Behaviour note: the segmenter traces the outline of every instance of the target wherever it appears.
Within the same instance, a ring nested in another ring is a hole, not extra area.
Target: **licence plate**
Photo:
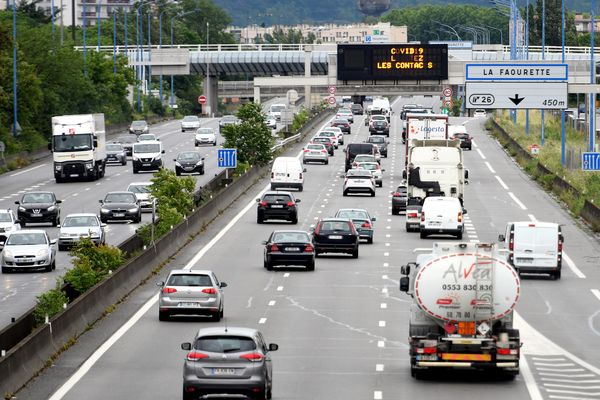
[[[195,302],[180,302],[179,304],[178,302],[178,307],[200,307],[201,305],[201,303]]]
[[[417,360],[422,361],[435,361],[438,359],[437,355],[417,355],[416,358]]]
[[[283,208],[283,205],[278,204],[275,204],[271,205],[271,208]]]
[[[44,215],[40,214],[32,214],[32,217],[41,217]]]
[[[533,259],[531,258],[518,258],[515,260],[519,263],[532,263],[533,261]]]
[[[231,368],[213,368],[212,370],[212,374],[215,375],[235,375],[235,369]]]
[[[123,213],[115,213],[114,216],[117,217],[123,217],[126,215]]]
[[[80,175],[78,174],[70,174],[70,177],[77,177]]]
[[[148,163],[143,163],[142,166],[149,166],[152,164]]]
[[[329,235],[329,239],[338,240],[342,239],[342,236],[340,235]]]
[[[308,154],[313,155],[318,155],[321,153],[317,152],[311,152]]]
[[[17,259],[17,262],[21,262],[26,263],[33,262],[34,259],[32,258],[24,258],[20,259]]]
[[[363,183],[366,181],[362,180],[355,180],[355,183]]]
[[[432,226],[440,226],[441,224],[441,222],[437,221],[429,221],[429,225]]]
[[[293,252],[299,252],[300,250],[300,248],[298,247],[286,247],[286,251]]]

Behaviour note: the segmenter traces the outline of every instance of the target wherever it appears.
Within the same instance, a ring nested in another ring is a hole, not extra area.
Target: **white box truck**
[[[410,307],[409,344],[411,375],[418,379],[428,370],[460,369],[465,370],[492,370],[511,379],[519,373],[520,349],[521,345],[519,331],[513,328],[513,311],[517,304],[521,293],[519,276],[495,243],[436,242],[431,249],[415,249],[423,254],[418,255],[415,261],[401,266],[400,290],[412,297],[413,301]]]
[[[72,179],[86,178],[90,180],[95,180],[104,176],[106,164],[105,127],[104,114],[83,114],[81,115],[69,115],[52,117],[52,137],[48,147],[53,153],[54,175],[57,183],[63,182]]]
[[[405,138],[407,153],[413,139],[419,140],[448,139],[448,116],[444,114],[414,113],[407,112],[406,117],[406,132],[403,136],[403,141]]]

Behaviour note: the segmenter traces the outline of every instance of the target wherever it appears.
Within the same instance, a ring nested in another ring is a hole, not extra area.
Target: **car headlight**
[[[25,212],[26,211],[25,207],[21,206],[19,206],[18,208],[18,212],[19,211]]]
[[[139,161],[139,158],[134,156],[132,158],[133,161]]]
[[[91,169],[93,168],[93,164],[91,163],[86,163],[85,165],[87,169]]]
[[[156,160],[161,160],[161,155],[158,155],[153,158]]]
[[[101,208],[101,213],[108,213],[112,210],[106,208]]]
[[[138,210],[138,209],[136,206],[135,208],[131,208],[127,211],[132,213],[134,212],[137,212]]]
[[[6,259],[7,258],[12,258],[13,256],[12,252],[9,250],[4,249],[3,253],[3,257]]]
[[[48,209],[49,212],[55,211],[57,207],[55,206],[50,206]]]
[[[45,257],[49,255],[48,249],[42,249],[38,251],[36,255],[38,257]]]
[[[58,164],[55,165],[55,170],[57,171],[61,171],[62,169],[62,165]]]
[[[175,161],[175,165],[178,167],[181,167],[181,164],[177,161]]]
[[[204,164],[204,162],[202,161],[198,161],[196,164],[196,166],[199,166]]]

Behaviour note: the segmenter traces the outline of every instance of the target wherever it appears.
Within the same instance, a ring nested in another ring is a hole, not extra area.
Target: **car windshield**
[[[322,223],[321,228],[322,231],[342,231],[347,232],[351,231],[349,224],[349,223],[342,221],[327,221]]]
[[[375,143],[379,144],[380,143],[384,143],[385,141],[386,140],[382,137],[377,137],[373,136],[369,138],[369,143]]]
[[[147,126],[147,125],[146,121],[133,121],[131,125],[132,128],[143,128]]]
[[[376,163],[360,163],[358,167],[362,169],[373,171],[371,170],[377,170],[377,166]]]
[[[12,222],[11,216],[10,214],[5,212],[6,213],[0,213],[0,222]]]
[[[341,210],[337,213],[336,217],[342,218],[355,219],[368,219],[369,217],[367,212],[358,210]]]
[[[109,194],[105,197],[104,202],[107,203],[135,203],[136,201],[136,196],[130,193],[112,193],[114,194]]]
[[[134,193],[149,193],[151,192],[149,186],[150,185],[131,185],[128,187],[128,191]]]
[[[201,157],[199,153],[195,152],[187,152],[183,153],[180,153],[177,158],[179,160],[200,160]]]
[[[196,116],[185,116],[183,120],[183,121],[188,122],[195,122],[199,121],[199,118]]]
[[[319,136],[326,137],[334,137],[336,136],[334,132],[333,132],[324,131],[319,133]]]
[[[324,148],[324,146],[319,144],[309,144],[307,147],[307,149],[314,150],[323,150]]]
[[[53,137],[53,151],[56,152],[83,151],[92,150],[93,143],[92,134],[78,134],[76,135],[62,135]]]
[[[140,135],[138,138],[139,141],[152,141],[156,140],[156,137],[152,134],[142,134],[144,135]]]
[[[376,121],[376,120],[387,121],[386,117],[382,115],[373,115],[371,118],[371,120]]]
[[[273,234],[272,241],[275,242],[298,242],[307,243],[311,241],[307,233],[303,232],[278,232]]]
[[[107,144],[106,146],[106,150],[109,151],[122,151],[123,149],[122,145],[118,144]]]
[[[23,195],[21,202],[22,204],[33,203],[53,203],[54,201],[54,197],[52,194],[48,193],[30,193]]]
[[[356,163],[369,161],[373,161],[374,157],[375,156],[369,155],[357,155],[354,160]]]
[[[267,194],[263,197],[263,201],[270,202],[287,202],[292,201],[291,197],[287,195]]]
[[[330,139],[325,137],[318,137],[313,139],[313,142],[322,143],[330,143]]]
[[[233,116],[229,115],[231,116],[225,116],[220,120],[223,122],[225,122],[232,123],[237,121],[237,117]]]
[[[196,134],[201,134],[199,135],[205,134],[209,134],[209,135],[214,133],[212,129],[210,128],[201,128],[196,131]]]
[[[98,226],[98,221],[96,217],[92,216],[68,216],[63,222],[62,227],[79,227]]]
[[[396,191],[399,193],[406,194],[407,192],[407,188],[404,186],[399,186]]]
[[[270,112],[280,112],[286,109],[286,106],[284,105],[272,105],[270,108]]]
[[[5,245],[40,245],[48,243],[46,237],[44,233],[36,232],[30,232],[26,233],[15,233],[10,235]]]
[[[156,143],[149,143],[147,144],[137,144],[133,146],[133,149],[134,153],[159,153],[160,151],[160,144]]]
[[[335,124],[348,124],[348,120],[344,119],[337,119],[332,122]]]
[[[212,287],[213,285],[211,278],[207,275],[193,274],[174,274],[169,277],[167,282],[167,286],[199,286],[204,287],[208,286]]]
[[[246,352],[251,351],[256,349],[256,345],[252,338],[239,336],[233,336],[225,335],[223,336],[209,336],[198,338],[194,346],[195,349],[207,352],[218,353],[225,353]]]

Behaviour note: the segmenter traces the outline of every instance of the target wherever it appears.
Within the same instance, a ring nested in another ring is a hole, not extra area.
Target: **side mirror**
[[[51,245],[55,245],[57,243],[57,239],[52,239],[50,242]]]
[[[295,199],[296,204],[297,203],[300,203],[301,201],[301,199]]]
[[[61,228],[61,224],[57,224],[56,228],[57,226],[57,228]]]
[[[467,210],[463,207],[462,209],[462,213],[465,214],[467,214]]]
[[[164,282],[162,281],[158,282],[156,282],[156,286],[161,287],[165,286],[164,285]]]
[[[205,157],[202,157],[201,160],[204,161],[205,159]]]
[[[260,198],[256,198],[256,202],[260,202],[262,200]]]
[[[410,278],[406,276],[402,277],[400,279],[399,287],[400,291],[404,292],[408,292],[409,288],[410,280]]]
[[[47,146],[48,150],[52,151],[52,146],[51,142],[48,142]]]
[[[268,346],[268,351],[276,351],[280,348],[279,347],[278,345],[274,343],[270,343]]]
[[[161,154],[165,154],[165,150],[161,150]]]
[[[407,179],[407,174],[406,170],[403,170],[402,173],[402,179],[405,179],[403,180]]]
[[[307,172],[307,169],[305,168],[303,168],[303,172]]]
[[[97,201],[101,204],[103,204],[103,200],[101,200]]]
[[[401,266],[401,274],[404,275],[409,275],[411,270],[411,266],[407,264],[408,265],[405,265]]]
[[[268,241],[264,240],[265,241],[261,241],[262,246],[263,245],[267,245]]]
[[[98,146],[98,141],[96,140],[94,140],[93,143],[94,148],[97,148]]]
[[[498,241],[501,242],[505,242],[505,236],[502,234],[501,233],[498,237]]]
[[[371,220],[372,222],[373,220],[373,222],[377,220],[377,218],[376,217],[372,217]]]
[[[108,225],[106,223],[102,223],[99,225],[103,228],[104,228]]]
[[[224,288],[228,286],[227,283],[223,282],[220,282],[219,286],[220,288]]]
[[[19,220],[15,220],[14,223],[17,224],[21,224],[21,221]]]
[[[469,171],[467,168],[464,172],[464,177],[465,179],[469,179]]]
[[[312,232],[316,231],[315,230],[315,225],[310,225],[309,231]]]
[[[20,201],[15,201],[15,204],[18,205],[20,204]]]
[[[57,205],[58,204],[62,203],[62,200],[56,200]]]
[[[381,169],[382,172],[385,172],[385,169]]]
[[[183,350],[187,350],[187,351],[191,350],[191,343],[187,342],[186,343],[182,343],[181,345],[181,349]]]
[[[178,160],[174,159],[172,160],[176,162]]]

